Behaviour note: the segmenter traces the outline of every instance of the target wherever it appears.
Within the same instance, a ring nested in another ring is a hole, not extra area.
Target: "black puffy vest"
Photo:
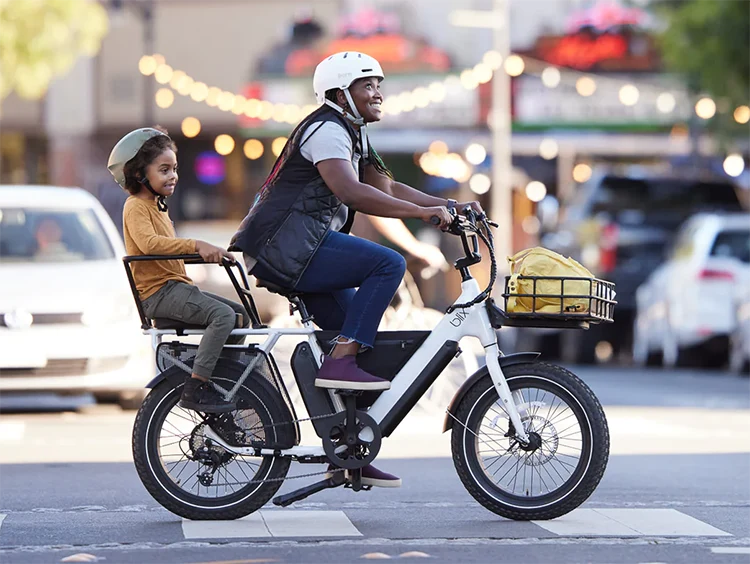
[[[295,141],[295,146],[287,161],[282,167],[275,182],[265,190],[241,223],[230,244],[229,251],[241,251],[251,256],[277,277],[277,282],[291,289],[295,288],[328,230],[336,213],[343,204],[328,188],[320,175],[316,166],[302,156],[299,142]],[[323,113],[306,127],[316,129],[322,122],[336,121],[345,127],[352,139],[352,146],[356,149],[359,145],[359,135],[346,119],[332,109]],[[350,208],[346,223],[339,232],[349,233],[355,214]],[[360,159],[359,176],[362,181],[364,159]],[[299,140],[304,132],[300,130],[297,135]]]

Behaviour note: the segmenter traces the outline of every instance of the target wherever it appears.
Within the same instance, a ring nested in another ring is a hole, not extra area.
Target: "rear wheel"
[[[278,490],[287,474],[290,464],[289,459],[235,455],[206,440],[205,432],[208,426],[223,437],[238,429],[245,431],[245,442],[288,443],[290,437],[280,437],[291,425],[273,426],[289,420],[288,413],[280,407],[282,399],[273,397],[269,391],[253,382],[252,389],[242,386],[237,393],[238,410],[228,414],[208,415],[178,407],[182,386],[175,387],[165,380],[154,388],[144,401],[137,415],[133,431],[133,452],[136,468],[143,484],[156,501],[175,514],[192,520],[235,519],[250,514],[263,506]],[[214,376],[216,382],[226,388],[232,386],[233,381]]]
[[[452,432],[452,454],[458,474],[469,493],[487,509],[504,517],[517,520],[552,519],[570,512],[586,500],[597,487],[607,465],[609,450],[609,432],[602,407],[590,389],[572,373],[558,366],[542,363],[528,363],[503,368],[510,389],[523,411],[522,417],[531,441],[529,445],[522,445],[514,438],[509,418],[499,399],[489,374],[477,381],[457,406]]]

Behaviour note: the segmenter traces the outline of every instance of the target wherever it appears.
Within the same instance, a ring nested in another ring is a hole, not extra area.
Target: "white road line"
[[[623,509],[577,509],[562,517],[549,521],[532,521],[537,525],[560,536],[732,536],[731,534],[716,528],[690,516],[673,509],[653,509],[625,508]]]
[[[0,424],[0,443],[20,442],[23,438],[26,425],[24,422],[4,422]]]
[[[711,552],[719,554],[750,554],[750,547],[711,547]]]
[[[307,510],[303,511],[287,510],[272,510],[257,512],[237,520],[205,521],[182,520],[182,527],[184,539],[264,538],[275,537],[341,537],[362,536],[343,511],[323,511]]]

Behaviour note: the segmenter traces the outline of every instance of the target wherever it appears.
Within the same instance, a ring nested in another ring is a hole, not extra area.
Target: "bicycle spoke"
[[[576,413],[564,398],[547,389],[534,387],[513,390],[515,397],[520,396],[521,405],[527,406],[524,413],[524,422],[526,433],[534,433],[540,446],[525,452],[512,437],[505,437],[510,424],[508,413],[498,401],[489,404],[480,420],[474,437],[475,451],[484,473],[496,486],[514,495],[534,497],[551,493],[564,486],[579,465],[584,446],[581,424]],[[506,448],[502,442],[506,440],[511,444]]]

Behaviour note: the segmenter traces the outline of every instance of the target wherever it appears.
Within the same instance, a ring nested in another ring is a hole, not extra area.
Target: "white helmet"
[[[331,107],[360,127],[359,133],[362,146],[363,156],[367,161],[369,155],[368,142],[365,123],[358,111],[349,92],[349,88],[353,82],[361,78],[376,77],[383,81],[384,74],[379,63],[375,58],[363,53],[348,51],[333,54],[318,64],[314,73],[313,86],[317,102]],[[341,89],[344,93],[353,116],[349,115],[336,103],[325,98],[326,92],[332,89]]]
[[[378,61],[372,57],[361,52],[338,52],[330,56],[317,65],[313,79],[313,87],[317,102],[321,104],[325,102],[325,93],[332,89],[341,89],[346,91],[355,80],[367,77],[377,77],[383,80],[384,74]]]

